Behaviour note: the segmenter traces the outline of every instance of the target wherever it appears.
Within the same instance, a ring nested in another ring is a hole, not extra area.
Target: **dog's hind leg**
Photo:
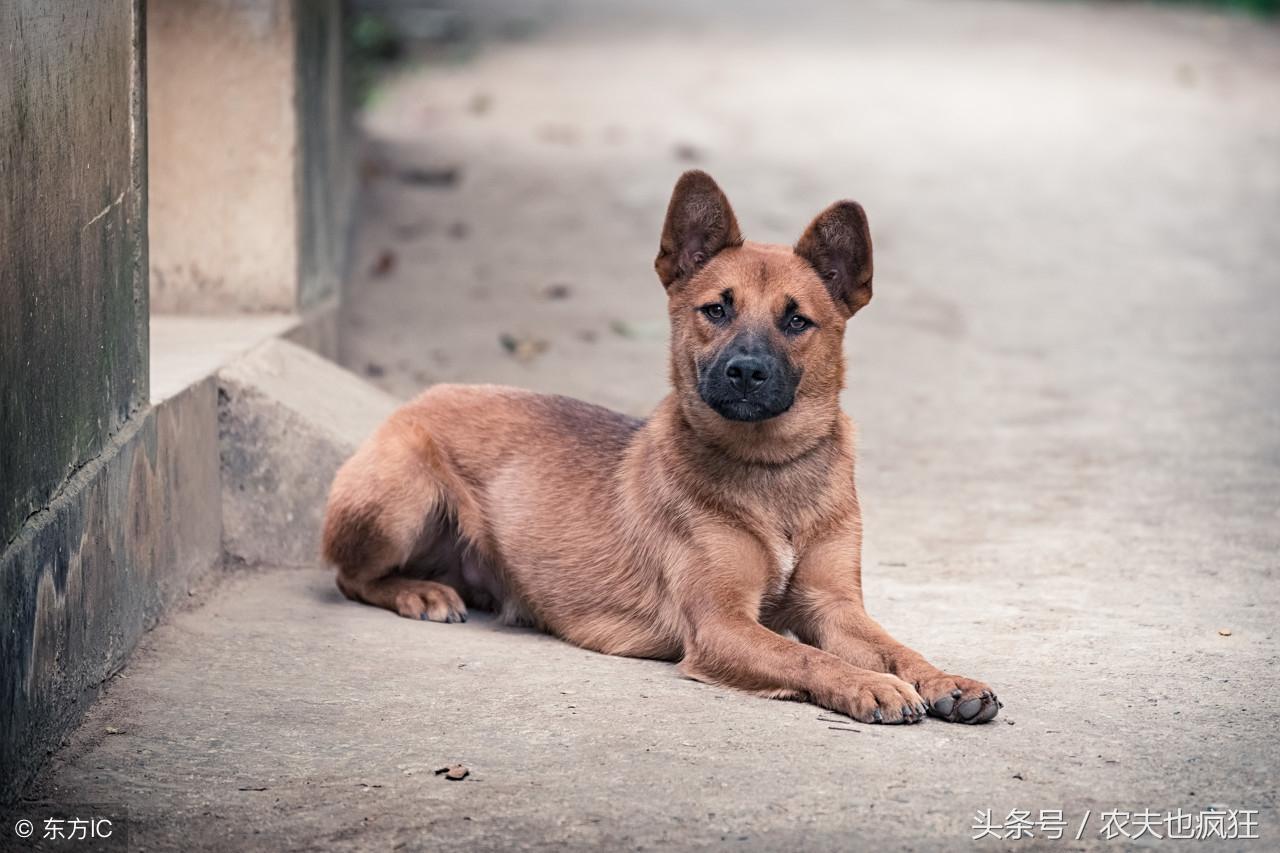
[[[337,566],[337,586],[348,598],[393,611],[407,618],[444,622],[466,621],[466,607],[457,590],[443,583],[405,576],[401,570],[426,544],[450,533],[446,517],[447,506],[439,455],[429,437],[413,425],[393,417],[374,440],[363,446],[338,472],[331,491],[323,531],[324,557]]]
[[[403,617],[449,623],[466,621],[467,613],[465,605],[457,591],[448,585],[432,581],[409,578],[392,573],[370,581],[351,583],[340,572],[337,585],[349,598],[394,611]]]

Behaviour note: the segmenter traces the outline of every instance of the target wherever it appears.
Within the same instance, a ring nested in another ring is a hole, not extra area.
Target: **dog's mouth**
[[[794,402],[794,397],[789,395],[785,400],[761,400],[749,398],[728,398],[708,399],[708,395],[701,395],[704,402],[714,411],[727,420],[738,422],[761,422],[781,415],[790,410]]]

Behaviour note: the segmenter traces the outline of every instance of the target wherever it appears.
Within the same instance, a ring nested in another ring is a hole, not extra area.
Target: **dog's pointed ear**
[[[676,183],[668,208],[655,268],[664,286],[669,288],[673,283],[691,275],[724,248],[741,245],[743,241],[735,216],[723,191],[707,173],[699,170],[692,170],[684,173]]]
[[[873,263],[871,238],[867,218],[861,205],[852,201],[842,201],[834,204],[817,216],[794,247],[795,253],[803,258],[815,269],[838,306],[850,317],[869,302],[872,296]]]

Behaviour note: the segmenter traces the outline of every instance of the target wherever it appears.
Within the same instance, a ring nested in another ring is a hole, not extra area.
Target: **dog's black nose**
[[[765,361],[757,357],[744,355],[731,358],[725,368],[726,375],[733,388],[738,392],[745,395],[753,393],[766,383],[770,376],[769,367]]]

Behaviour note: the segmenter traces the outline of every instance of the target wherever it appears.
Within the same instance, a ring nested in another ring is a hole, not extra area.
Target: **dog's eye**
[[[796,314],[791,316],[786,327],[789,332],[799,332],[805,330],[811,325],[811,321],[800,315]]]
[[[705,316],[714,321],[722,320],[726,315],[725,309],[722,304],[717,303],[704,306],[700,309]]]

